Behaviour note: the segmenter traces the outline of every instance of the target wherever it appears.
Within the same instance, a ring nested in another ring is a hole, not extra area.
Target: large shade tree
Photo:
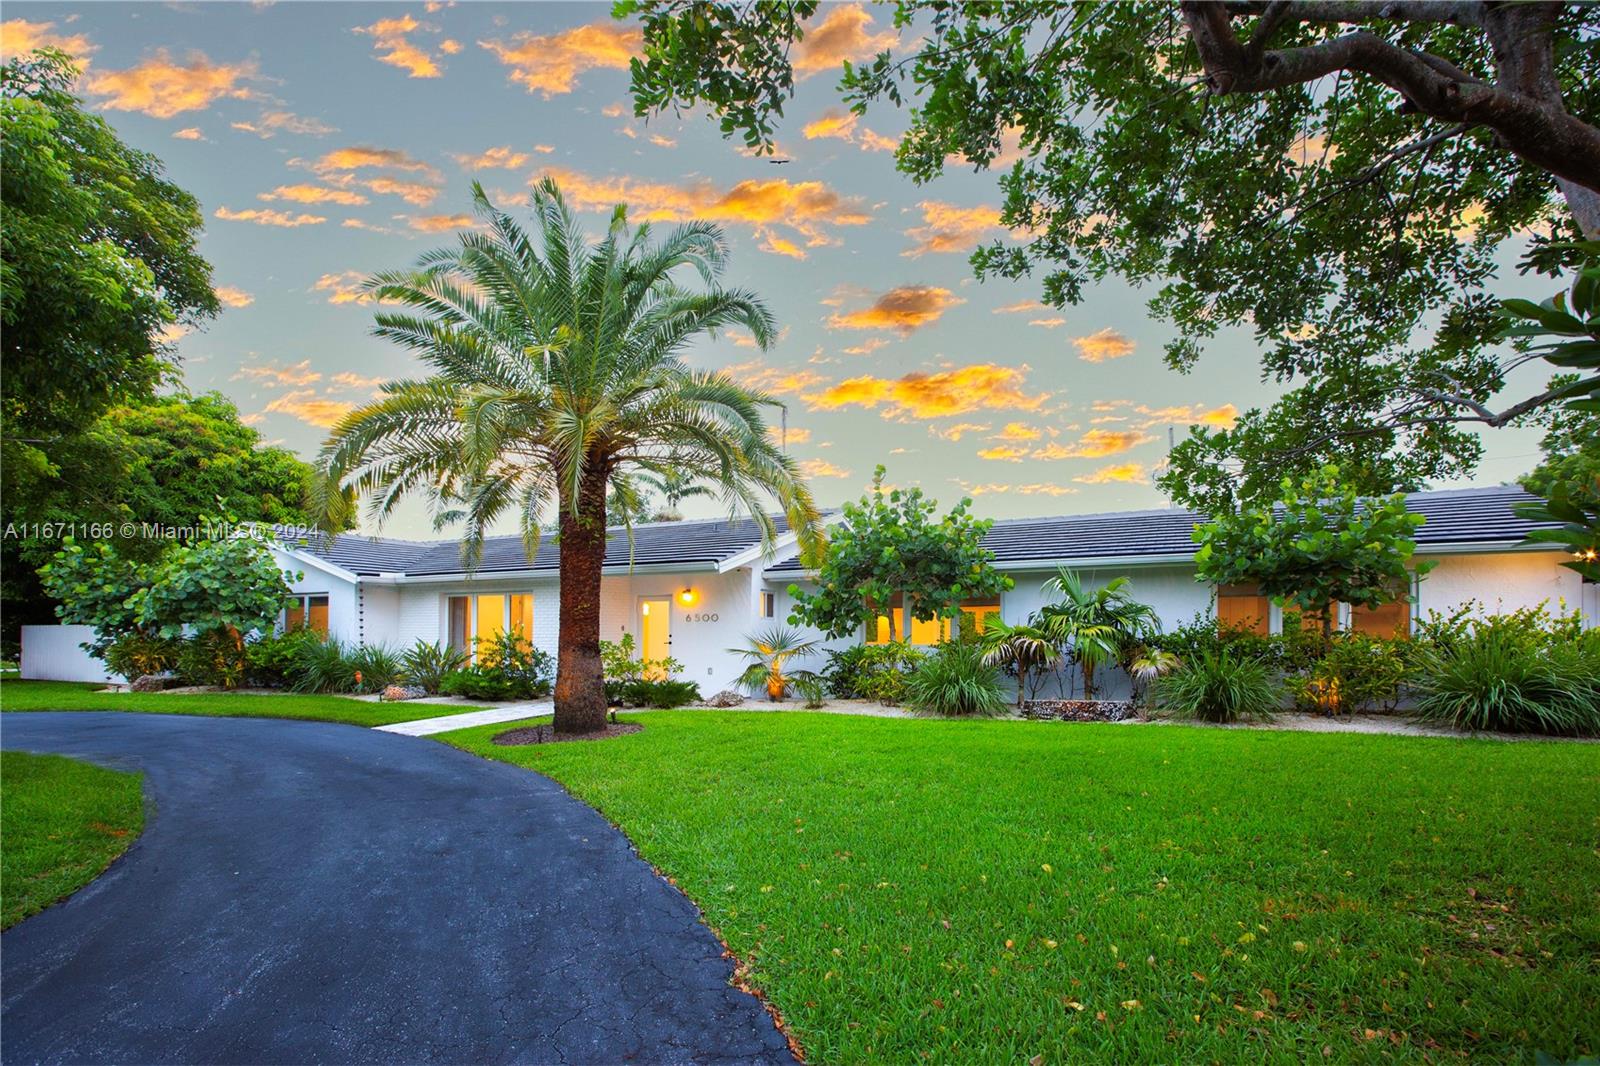
[[[900,43],[870,60],[844,66],[841,93],[854,108],[911,104],[910,126],[895,156],[900,170],[925,183],[956,162],[1003,169],[1001,223],[1023,240],[999,239],[972,257],[980,277],[1041,273],[1045,298],[1057,306],[1081,301],[1088,283],[1111,274],[1157,286],[1149,309],[1176,329],[1165,355],[1171,367],[1190,372],[1226,327],[1254,333],[1263,377],[1286,389],[1280,402],[1245,414],[1234,429],[1201,430],[1177,447],[1162,485],[1182,500],[1212,511],[1273,498],[1280,476],[1307,476],[1334,459],[1363,492],[1387,492],[1470,471],[1482,448],[1475,428],[1503,425],[1552,398],[1506,388],[1515,353],[1498,344],[1501,314],[1489,286],[1505,254],[1533,234],[1529,266],[1553,274],[1576,261],[1567,239],[1600,235],[1600,4],[1423,0],[1225,0],[1179,3],[966,4],[905,0],[893,6]],[[832,16],[817,4],[626,0],[616,10],[643,23],[644,53],[632,66],[638,113],[702,104],[753,145],[769,147],[796,84],[796,59],[814,60],[807,36]],[[839,48],[842,20],[816,51]]]
[[[458,246],[427,253],[415,270],[378,274],[368,284],[375,297],[404,309],[379,312],[374,333],[414,353],[432,372],[425,378],[390,382],[377,400],[352,412],[335,427],[321,454],[331,520],[341,517],[341,489],[353,489],[380,522],[408,493],[426,494],[440,524],[461,523],[463,560],[473,566],[489,528],[502,518],[516,523],[531,559],[539,547],[541,519],[550,510],[557,514],[560,596],[555,728],[565,733],[603,728],[606,709],[600,658],[600,585],[608,538],[607,494],[641,474],[663,475],[671,469],[714,486],[731,512],[753,516],[768,543],[778,533],[767,502],[775,496],[808,557],[821,549],[821,519],[794,462],[772,443],[764,413],[778,402],[716,373],[690,369],[681,356],[701,336],[737,323],[765,349],[775,334],[772,316],[755,294],[718,285],[728,255],[723,235],[714,225],[692,221],[659,234],[647,224],[633,227],[619,204],[600,240],[590,241],[548,178],[532,193],[532,232],[493,205],[475,184],[474,205],[485,231],[460,233]]]

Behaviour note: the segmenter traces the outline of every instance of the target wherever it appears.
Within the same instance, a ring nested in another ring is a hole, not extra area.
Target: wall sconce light
[[[692,589],[686,587],[678,593],[679,602],[685,606],[690,606],[695,602],[696,594]]]

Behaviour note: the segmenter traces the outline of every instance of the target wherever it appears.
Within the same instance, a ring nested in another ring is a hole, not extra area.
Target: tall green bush
[[[1219,650],[1201,650],[1163,680],[1155,691],[1159,708],[1177,717],[1216,723],[1271,719],[1280,706],[1280,689],[1271,669],[1259,660],[1239,656],[1226,647]]]
[[[904,701],[909,708],[922,713],[954,717],[992,717],[1006,714],[1008,703],[1000,682],[997,668],[989,663],[982,648],[973,642],[954,640],[945,642],[919,664],[906,680]]]
[[[1414,714],[1423,721],[1444,722],[1468,731],[1600,736],[1600,638],[1593,635],[1557,637],[1537,631],[1511,615],[1478,620],[1464,635],[1425,650],[1414,682],[1418,697]]]

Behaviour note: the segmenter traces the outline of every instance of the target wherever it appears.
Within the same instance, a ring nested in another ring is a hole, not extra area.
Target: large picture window
[[[869,644],[884,644],[890,640],[890,614],[893,614],[895,635],[903,639],[908,635],[904,630],[905,620],[902,597],[897,595],[868,628],[865,642]],[[930,646],[952,638],[951,618],[937,618],[928,620],[910,620],[909,639],[912,644]],[[973,628],[969,631],[981,633],[989,618],[999,618],[1000,608],[999,599],[965,601],[960,606],[960,626]]]
[[[323,636],[328,634],[329,597],[325,594],[306,594],[294,596],[289,600],[284,613],[284,628],[286,632],[304,628]]]
[[[1217,590],[1217,619],[1225,628],[1242,629],[1264,636],[1269,634],[1271,621],[1271,603],[1269,598],[1261,594],[1258,585],[1253,584],[1221,585]]]
[[[447,621],[449,645],[472,656],[478,641],[489,641],[507,632],[515,632],[531,642],[533,635],[533,595],[529,593],[487,593],[475,595],[449,596],[447,602]]]

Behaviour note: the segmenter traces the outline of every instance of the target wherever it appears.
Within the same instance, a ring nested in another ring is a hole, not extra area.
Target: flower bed
[[[1038,699],[1025,701],[1022,708],[1022,717],[1026,719],[1089,722],[1120,722],[1137,716],[1137,707],[1132,701],[1122,700]]]

